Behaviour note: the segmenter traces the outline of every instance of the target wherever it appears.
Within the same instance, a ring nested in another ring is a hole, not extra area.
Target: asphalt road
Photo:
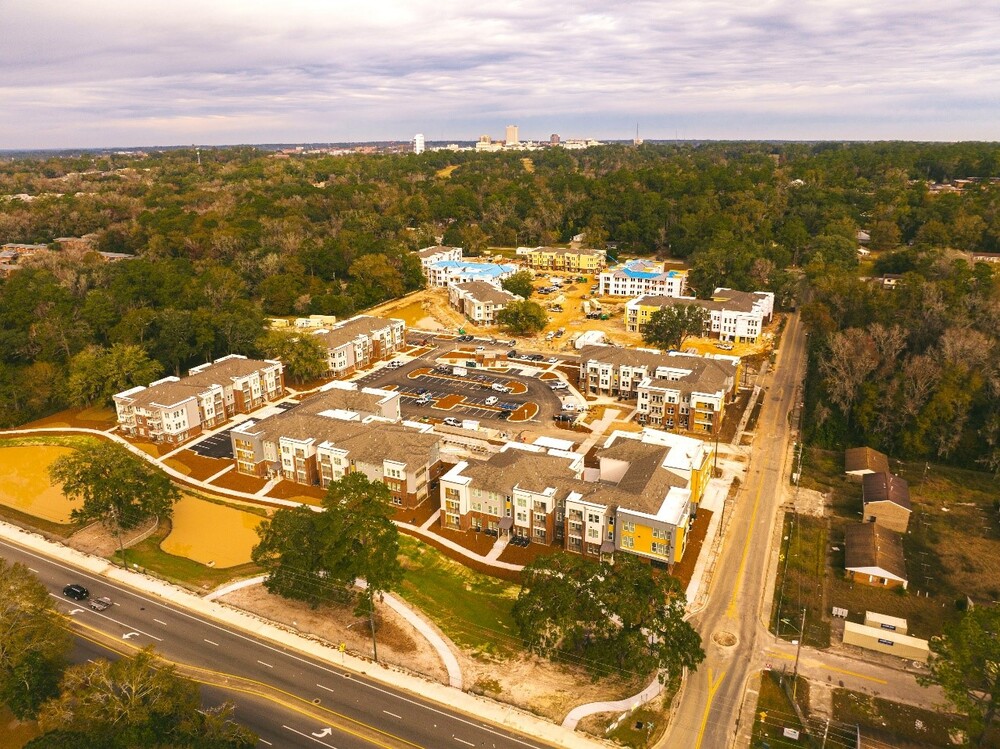
[[[788,420],[795,404],[805,352],[805,335],[798,313],[789,318],[774,371],[770,376],[758,422],[746,483],[736,502],[722,551],[716,566],[708,604],[691,621],[702,637],[707,659],[688,678],[680,704],[662,745],[712,749],[727,747],[735,729],[753,656],[766,644],[758,641],[761,608],[771,604],[761,598],[765,589],[769,548],[772,543],[772,525],[782,501],[790,467],[785,465],[791,431]]]
[[[106,655],[102,635],[125,647],[154,646],[156,652],[172,662],[198,668],[199,679],[215,682],[228,675],[233,691],[212,687],[203,689],[207,704],[216,704],[228,698],[237,704],[237,717],[260,734],[263,746],[352,748],[357,747],[499,747],[514,749],[549,746],[543,743],[370,680],[358,674],[321,663],[283,647],[270,644],[203,619],[181,609],[1,540],[0,552],[8,561],[25,563],[48,588],[59,610],[69,616],[78,637],[77,654],[80,659]],[[93,612],[88,605],[64,598],[61,589],[72,581],[88,587],[91,597],[109,596],[115,604],[105,612]],[[240,690],[247,680],[268,686],[268,700]]]

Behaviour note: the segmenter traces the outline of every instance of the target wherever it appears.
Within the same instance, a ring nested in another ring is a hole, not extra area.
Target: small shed
[[[852,645],[874,651],[897,656],[910,660],[926,663],[929,656],[929,645],[927,640],[922,639],[899,633],[852,622],[846,622],[843,637],[844,644]]]
[[[902,618],[891,616],[877,612],[866,611],[864,624],[866,626],[899,633],[900,634],[907,634],[908,629],[907,620]]]

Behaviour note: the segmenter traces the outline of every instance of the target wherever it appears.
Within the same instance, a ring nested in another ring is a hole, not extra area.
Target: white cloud
[[[680,0],[615,4],[585,0],[552,4],[511,0],[494,4],[415,0],[356,2],[309,0],[137,3],[120,0],[8,0],[0,6],[0,100],[5,102],[0,148],[184,143],[287,142],[407,138],[418,128],[430,138],[472,138],[518,120],[526,137],[546,137],[551,132],[625,138],[639,120],[645,137],[854,138],[998,139],[1000,98],[1000,17],[987,5],[960,0],[956,3],[774,0],[760,3]]]

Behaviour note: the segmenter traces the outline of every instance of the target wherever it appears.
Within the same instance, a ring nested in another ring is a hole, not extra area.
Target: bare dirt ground
[[[119,541],[117,536],[111,528],[100,522],[96,522],[83,528],[75,533],[66,540],[66,544],[73,548],[85,553],[106,558],[112,556],[119,548]],[[123,532],[122,537],[122,543],[127,548],[159,525],[159,520],[153,519],[136,528]]]
[[[487,331],[487,329],[473,324],[449,305],[448,294],[445,289],[436,288],[422,290],[382,304],[365,311],[366,314],[382,317],[396,317],[405,321],[408,328],[427,330],[454,331],[461,327],[471,333]]]
[[[798,512],[804,514],[819,517],[824,517],[827,500],[826,495],[820,491],[799,487],[795,494],[795,504]]]

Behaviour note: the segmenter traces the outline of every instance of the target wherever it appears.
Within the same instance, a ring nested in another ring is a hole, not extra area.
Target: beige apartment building
[[[191,369],[186,378],[166,377],[145,386],[137,386],[113,396],[120,431],[127,436],[159,443],[179,444],[224,423],[234,415],[248,413],[285,396],[282,363],[270,360],[253,360],[237,355],[230,355]]]
[[[596,345],[583,348],[580,353],[579,387],[582,392],[623,397],[636,400],[638,416],[641,421],[662,429],[710,434],[716,434],[721,428],[726,405],[735,398],[739,380],[739,361],[737,357],[718,355],[700,356],[646,349],[633,349]]]
[[[361,472],[371,480],[384,482],[391,491],[393,504],[407,508],[417,507],[430,499],[436,500],[436,483],[445,467],[441,462],[440,441],[428,425],[400,421],[398,393],[374,388],[358,389],[350,383],[336,382],[294,408],[257,420],[250,420],[234,428],[230,434],[238,472],[259,477],[279,477],[299,484],[325,487],[350,473]]]
[[[480,325],[496,325],[496,315],[512,302],[521,300],[521,297],[482,281],[472,281],[464,283],[454,283],[449,286],[449,298],[451,306],[459,311],[469,320]]]
[[[708,312],[707,334],[720,340],[747,343],[755,343],[773,316],[774,296],[772,292],[744,292],[720,287],[715,290],[711,300],[703,300],[692,297],[658,296],[645,296],[632,300],[626,304],[625,321],[626,329],[631,332],[642,332],[654,313],[666,307],[695,304]]]
[[[335,325],[310,332],[319,339],[327,350],[327,375],[334,377],[347,377],[359,370],[367,368],[378,361],[390,358],[405,346],[405,321],[393,318],[386,319],[363,315],[358,315]]]
[[[597,273],[605,268],[607,262],[605,250],[583,248],[540,247],[533,248],[518,248],[517,253],[526,260],[530,267],[537,270],[550,270],[585,273]]]

